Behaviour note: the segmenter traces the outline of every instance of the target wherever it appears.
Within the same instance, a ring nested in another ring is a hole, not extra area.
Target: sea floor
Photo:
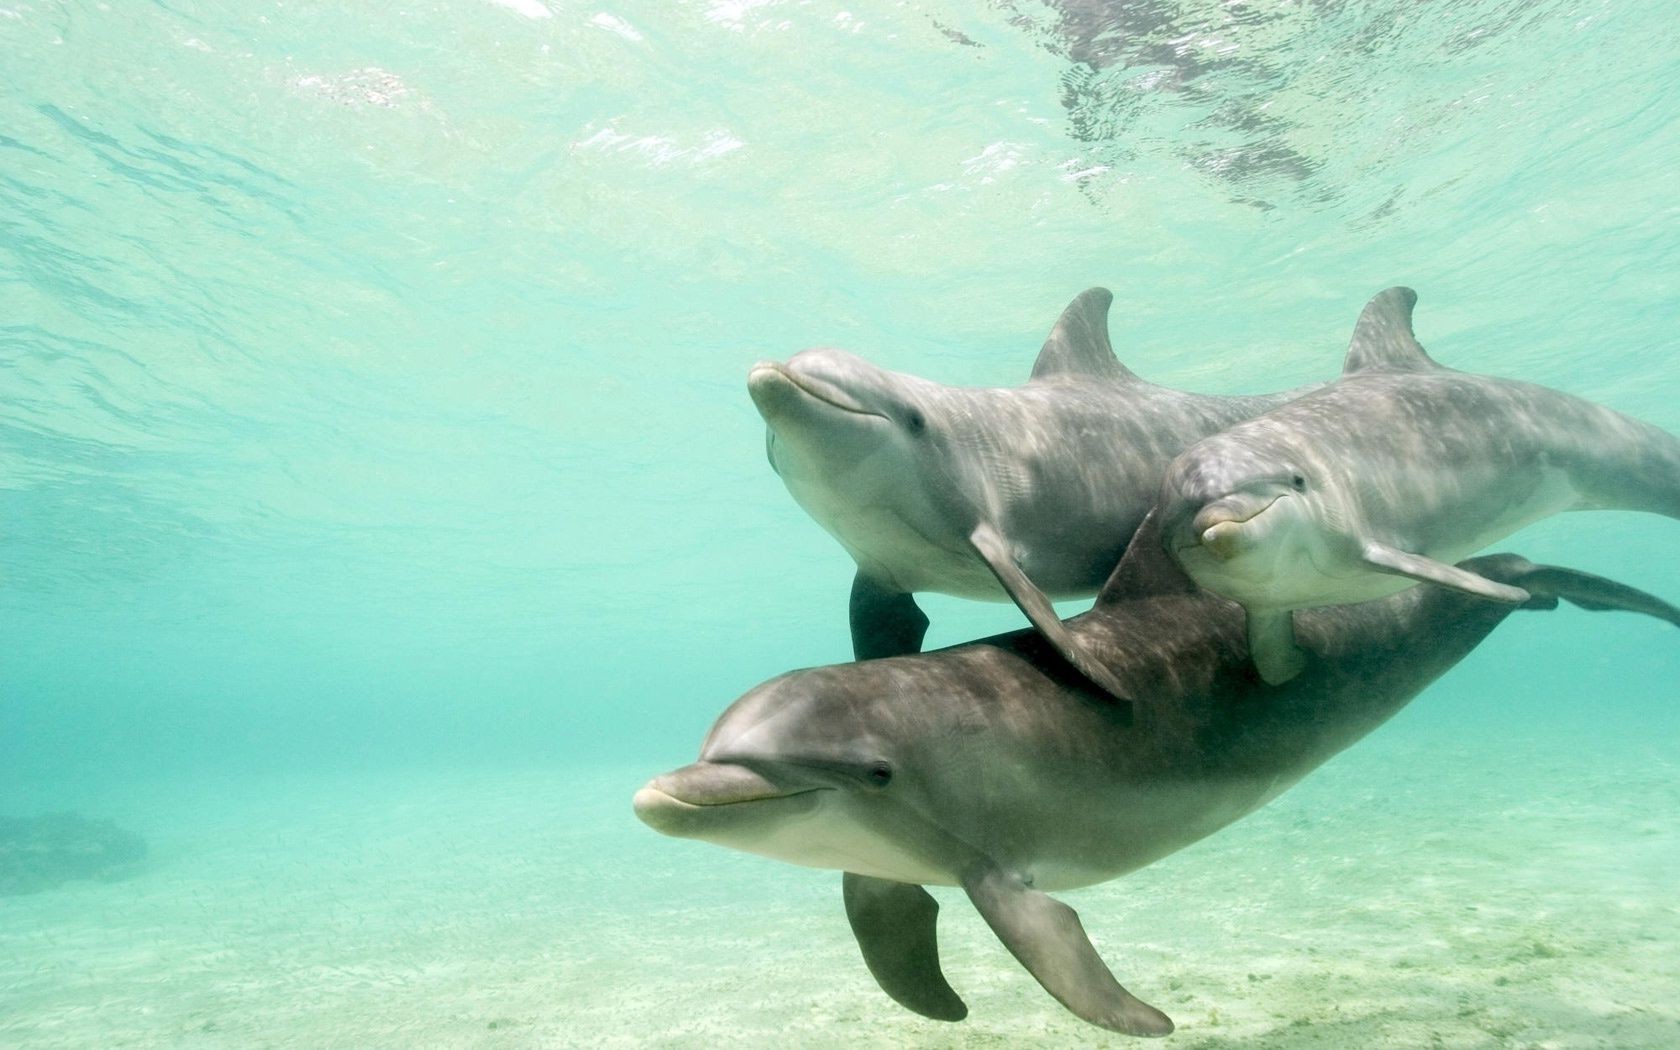
[[[147,868],[122,883],[82,882],[0,901],[0,1044],[9,1047],[993,1047],[1141,1045],[1083,1024],[1053,1002],[1000,946],[957,891],[938,890],[946,974],[971,1008],[970,1020],[949,1026],[907,1014],[876,989],[853,946],[839,900],[839,877],[658,836],[634,821],[629,796],[661,762],[634,767],[209,780],[89,789],[74,805],[145,833],[153,847]],[[1175,1018],[1174,1047],[1590,1047],[1667,1050],[1680,1044],[1680,747],[1665,740],[1587,751],[1567,740],[1424,741],[1378,734],[1241,824],[1127,879],[1065,895],[1124,984]],[[8,790],[8,803],[63,803]]]

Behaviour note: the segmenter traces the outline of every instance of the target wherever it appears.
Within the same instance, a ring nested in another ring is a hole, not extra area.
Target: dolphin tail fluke
[[[1119,984],[1094,948],[1073,909],[1036,890],[988,861],[975,864],[963,877],[963,887],[979,912],[1006,947],[1051,995],[1082,1019],[1106,1029],[1134,1036],[1165,1036],[1173,1031],[1173,1022],[1165,1014],[1135,997]]]
[[[887,996],[913,1012],[935,1020],[959,1021],[967,1017],[968,1008],[947,982],[940,967],[936,935],[937,902],[923,887],[845,872],[843,878],[843,897],[848,918],[869,970]]]
[[[1517,575],[1517,582],[1547,607],[1554,606],[1559,599],[1591,611],[1627,611],[1654,617],[1680,627],[1680,608],[1644,591],[1595,575],[1556,566],[1527,564]]]

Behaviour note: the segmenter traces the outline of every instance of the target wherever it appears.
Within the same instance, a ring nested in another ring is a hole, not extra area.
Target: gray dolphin
[[[1164,1035],[1173,1028],[1167,1016],[1125,991],[1098,956],[1072,910],[1045,892],[1095,884],[1140,868],[1250,813],[1388,718],[1470,651],[1517,606],[1489,603],[1450,589],[1420,588],[1362,605],[1315,609],[1300,616],[1299,639],[1312,656],[1304,673],[1284,687],[1265,686],[1251,673],[1239,607],[1195,587],[1166,555],[1151,517],[1092,609],[1066,626],[1142,704],[1116,704],[1074,671],[1032,630],[931,653],[799,671],[771,680],[738,699],[715,723],[696,763],[652,779],[633,799],[637,816],[661,833],[704,840],[802,865],[843,870],[844,905],[869,970],[891,998],[930,1019],[961,1020],[967,1008],[941,975],[935,933],[936,903],[922,885],[959,885],[1008,949],[1057,1000],[1091,1024],[1134,1035]],[[1553,608],[1562,597],[1586,608],[1638,610],[1680,625],[1680,610],[1642,592],[1592,576],[1496,554],[1467,563],[1466,570],[1526,590],[1524,607]]]
[[[1099,658],[1081,651],[1054,611],[1050,601],[1091,596],[1100,587],[1155,499],[1163,469],[1176,454],[1207,435],[1282,404],[1303,392],[1231,397],[1197,395],[1145,383],[1116,360],[1106,325],[1112,294],[1092,287],[1069,304],[1041,350],[1028,383],[1020,388],[956,388],[885,370],[845,352],[813,348],[784,363],[760,362],[749,372],[748,391],[768,426],[768,459],[800,505],[850,552],[858,567],[849,604],[855,656],[865,659],[919,651],[928,621],[914,601],[913,592],[930,591],[992,601],[1012,600],[1068,660],[1110,691],[1118,689]]]
[[[1165,534],[1177,560],[1200,585],[1240,602],[1248,611],[1251,649],[1262,677],[1278,683],[1298,672],[1303,659],[1291,636],[1291,610],[1374,599],[1426,580],[1499,602],[1523,602],[1523,588],[1453,567],[1453,563],[1540,519],[1567,510],[1618,509],[1655,512],[1680,519],[1680,441],[1662,430],[1573,396],[1531,384],[1455,371],[1436,364],[1413,337],[1411,317],[1417,295],[1408,288],[1389,288],[1370,301],[1359,320],[1338,382],[1197,443],[1169,465],[1160,494]]]

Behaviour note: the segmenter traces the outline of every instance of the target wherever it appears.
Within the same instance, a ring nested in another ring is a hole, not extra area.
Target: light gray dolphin
[[[1165,534],[1177,560],[1198,583],[1245,606],[1256,667],[1268,682],[1285,681],[1299,670],[1303,658],[1291,636],[1291,610],[1378,598],[1425,580],[1499,602],[1522,602],[1523,588],[1456,568],[1451,564],[1540,519],[1567,510],[1608,509],[1647,511],[1680,518],[1680,440],[1661,430],[1585,400],[1531,384],[1455,371],[1433,362],[1413,336],[1411,318],[1417,295],[1408,288],[1392,288],[1371,299],[1359,320],[1338,382],[1197,443],[1169,465],[1160,494]]]
[[[1312,656],[1304,673],[1283,687],[1263,686],[1251,672],[1239,607],[1193,586],[1167,555],[1151,517],[1091,611],[1066,624],[1139,704],[1117,704],[1075,672],[1032,630],[936,652],[793,672],[754,688],[725,711],[706,738],[698,762],[652,779],[633,799],[638,817],[662,833],[708,841],[802,865],[843,870],[844,905],[869,970],[891,998],[930,1019],[961,1020],[967,1008],[942,975],[935,935],[936,903],[922,885],[960,886],[1012,955],[1059,1001],[1089,1023],[1135,1035],[1164,1035],[1173,1028],[1167,1016],[1126,992],[1099,958],[1073,910],[1045,893],[1110,880],[1166,856],[1255,810],[1385,720],[1468,653],[1517,606],[1489,603],[1451,589],[1421,588],[1369,603],[1302,613],[1298,637]],[[1526,590],[1526,607],[1552,608],[1560,597],[1591,609],[1630,609],[1680,624],[1680,609],[1612,581],[1498,554],[1468,562],[1464,570]]]
[[[1092,287],[1067,307],[1041,350],[1028,383],[1020,388],[956,388],[885,370],[845,352],[813,348],[784,363],[760,362],[749,372],[748,392],[768,425],[768,459],[798,503],[852,555],[858,566],[849,604],[855,656],[865,659],[919,651],[928,622],[912,595],[922,590],[993,601],[1012,600],[1071,662],[1111,692],[1118,686],[1062,627],[1050,601],[1092,596],[1101,585],[1157,496],[1162,471],[1176,454],[1207,435],[1282,404],[1305,391],[1234,397],[1196,395],[1143,382],[1117,360],[1110,344],[1106,319],[1113,295]]]

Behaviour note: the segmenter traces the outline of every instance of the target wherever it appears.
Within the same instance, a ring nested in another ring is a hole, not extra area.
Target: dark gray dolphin
[[[1453,563],[1540,519],[1567,510],[1608,509],[1647,511],[1680,518],[1680,441],[1662,430],[1576,397],[1539,386],[1445,369],[1429,358],[1412,334],[1413,291],[1394,287],[1371,299],[1357,323],[1341,378],[1335,383],[1197,443],[1170,464],[1160,494],[1165,534],[1178,562],[1201,585],[1240,602],[1248,611],[1250,642],[1258,669],[1269,682],[1285,681],[1299,669],[1302,657],[1291,636],[1291,610],[1374,599],[1426,580],[1499,602],[1522,602],[1523,588],[1453,567]]]
[[[1240,608],[1193,586],[1166,555],[1151,517],[1091,611],[1066,625],[1140,704],[1116,704],[1078,675],[1032,630],[931,653],[797,671],[755,688],[733,704],[711,729],[697,762],[654,779],[634,797],[637,815],[664,834],[701,839],[798,864],[844,870],[844,904],[869,970],[892,999],[931,1019],[960,1020],[967,1008],[941,975],[935,936],[936,903],[922,885],[959,885],[1007,948],[1056,999],[1089,1023],[1136,1035],[1163,1035],[1173,1028],[1168,1017],[1124,990],[1100,959],[1072,910],[1045,893],[1110,880],[1180,849],[1255,810],[1382,722],[1478,645],[1514,609],[1443,588],[1418,588],[1371,603],[1311,610],[1300,615],[1299,638],[1310,655],[1305,672],[1283,687],[1265,686],[1251,673]],[[1632,609],[1680,624],[1680,609],[1620,584],[1504,554],[1468,562],[1466,570],[1526,590],[1525,608],[1552,608],[1560,597],[1591,609]]]
[[[928,625],[912,594],[923,590],[993,601],[1012,600],[1068,660],[1112,692],[1118,686],[1062,627],[1050,601],[1091,596],[1100,587],[1156,498],[1162,472],[1173,456],[1203,437],[1282,404],[1303,391],[1244,397],[1201,396],[1145,383],[1116,360],[1107,331],[1110,292],[1093,287],[1069,304],[1039,354],[1029,383],[1016,389],[956,388],[885,370],[840,350],[808,349],[784,363],[760,362],[749,373],[749,394],[768,424],[768,459],[798,503],[846,548],[858,565],[849,605],[854,652],[861,659],[916,652]]]

